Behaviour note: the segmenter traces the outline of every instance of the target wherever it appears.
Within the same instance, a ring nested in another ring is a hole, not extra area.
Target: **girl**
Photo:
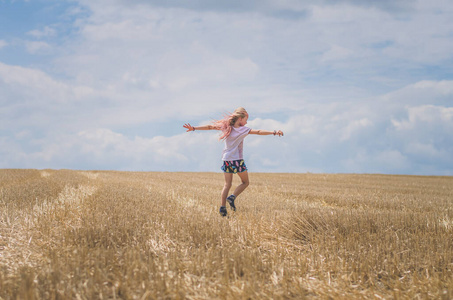
[[[220,213],[223,217],[227,215],[226,204],[227,200],[233,210],[236,210],[234,201],[247,187],[249,183],[247,168],[243,158],[243,139],[249,134],[283,136],[283,132],[280,130],[276,131],[256,130],[251,129],[245,126],[247,124],[248,114],[244,108],[239,107],[231,114],[227,116],[222,120],[214,121],[212,125],[207,125],[195,127],[185,123],[183,127],[187,129],[186,132],[198,130],[219,130],[223,132],[218,140],[224,140],[225,144],[222,157],[223,164],[221,168],[224,172],[225,184],[222,191]],[[232,185],[233,175],[238,173],[242,183],[234,190],[233,194],[227,198],[230,189]]]

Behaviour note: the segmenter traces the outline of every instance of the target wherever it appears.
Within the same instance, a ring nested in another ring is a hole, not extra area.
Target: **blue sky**
[[[219,171],[222,145],[216,132],[185,133],[182,125],[187,122],[196,125],[206,124],[239,106],[245,107],[250,113],[249,126],[256,129],[283,130],[286,137],[250,136],[245,141],[245,158],[251,172],[303,172],[453,175],[453,3],[447,0],[423,1],[297,1],[210,1],[78,0],[64,1],[42,0],[0,0],[0,168],[51,168],[162,171]]]

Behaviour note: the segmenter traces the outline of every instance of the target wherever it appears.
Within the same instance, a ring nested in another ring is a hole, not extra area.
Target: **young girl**
[[[224,140],[225,144],[222,157],[223,164],[221,168],[224,172],[225,184],[222,191],[220,213],[223,217],[227,215],[226,204],[227,200],[233,210],[236,210],[234,201],[247,187],[249,183],[247,168],[243,158],[243,139],[249,134],[283,136],[283,132],[280,130],[276,131],[256,130],[251,129],[245,126],[247,124],[248,114],[244,108],[239,107],[231,114],[222,120],[214,121],[212,125],[207,125],[194,127],[189,124],[182,126],[188,130],[186,132],[198,130],[219,130],[223,132],[218,140]],[[227,197],[232,184],[233,174],[238,174],[242,183],[234,190],[233,194]]]

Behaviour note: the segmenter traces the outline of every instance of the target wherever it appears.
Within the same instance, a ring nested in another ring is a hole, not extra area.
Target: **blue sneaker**
[[[225,206],[221,206],[219,212],[221,216],[225,217],[227,215],[227,211]]]
[[[227,200],[230,205],[232,210],[235,211],[236,211],[236,208],[234,202],[236,198],[236,196],[232,195],[230,195],[227,199]]]

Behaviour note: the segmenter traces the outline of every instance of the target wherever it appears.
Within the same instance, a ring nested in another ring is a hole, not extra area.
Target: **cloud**
[[[56,35],[57,33],[57,31],[53,28],[49,26],[43,26],[45,27],[41,30],[35,29],[28,32],[27,34],[35,38],[39,39],[47,37],[52,37]]]
[[[325,0],[324,2],[334,5],[343,4],[347,4],[351,5],[364,7],[369,8],[375,8],[383,10],[387,12],[396,13],[400,13],[414,10],[416,4],[415,1],[409,0],[394,1],[390,0],[372,1],[348,0]]]
[[[145,138],[137,136],[132,138],[106,128],[95,128],[75,133],[61,133],[48,137],[33,140],[34,148],[26,149],[27,145],[21,145],[15,141],[3,138],[0,142],[2,144],[3,164],[13,163],[18,167],[28,168],[31,164],[36,168],[102,169],[160,171],[178,171],[182,170],[193,171],[212,171],[212,165],[218,163],[221,147],[214,134],[201,135],[193,134],[182,134],[170,137],[158,136],[151,138]],[[212,151],[202,159],[207,163],[196,163],[201,149]]]
[[[75,22],[79,27],[79,34],[67,46],[71,48],[62,53],[69,53],[56,59],[57,68],[68,76],[76,78],[81,84],[108,88],[112,86],[139,89],[145,93],[150,90],[167,89],[189,95],[203,89],[223,88],[234,92],[238,85],[246,86],[255,91],[271,86],[288,92],[295,92],[296,87],[304,92],[309,88],[314,90],[311,96],[322,98],[326,89],[345,98],[368,96],[370,89],[392,89],[410,83],[414,72],[406,66],[413,63],[415,68],[444,61],[451,57],[449,33],[452,29],[452,24],[443,13],[439,16],[420,12],[416,4],[406,4],[412,7],[410,20],[389,14],[385,11],[372,9],[367,5],[358,5],[353,1],[345,1],[340,5],[300,4],[296,1],[236,2],[227,4],[237,8],[224,11],[222,4],[199,2],[155,2],[134,1],[132,6],[129,1],[115,1],[106,6],[103,1],[82,1],[91,11],[91,15]],[[280,9],[310,10],[310,15],[303,20],[289,19],[282,21],[257,12],[265,10],[276,11]],[[435,18],[442,18],[444,26],[438,28]],[[434,5],[425,8],[429,11],[436,9]],[[406,38],[414,35],[417,30],[416,39]],[[388,77],[387,69],[395,73]],[[386,0],[384,5],[391,6]]]
[[[41,135],[46,133],[50,126],[54,126],[53,131],[66,130],[74,130],[74,128],[89,126],[95,121],[93,112],[99,111],[99,104],[104,100],[102,92],[96,91],[87,86],[74,85],[52,77],[40,70],[8,65],[0,63],[0,91],[2,95],[0,99],[2,122],[0,125],[0,129],[10,132],[20,132],[27,129],[32,128]]]
[[[391,93],[360,102],[353,101],[334,104],[319,104],[305,110],[303,114],[295,114],[284,123],[273,120],[255,119],[249,122],[249,126],[276,129],[281,128],[285,133],[283,148],[277,148],[285,153],[283,162],[284,168],[291,169],[290,165],[296,165],[303,169],[314,169],[321,165],[324,171],[334,172],[339,169],[345,172],[359,172],[430,174],[437,168],[438,174],[451,175],[453,160],[449,154],[453,151],[453,139],[450,134],[453,130],[453,107],[444,99],[451,99],[450,88],[453,82],[442,81],[440,82],[418,82]],[[267,147],[265,139],[252,143],[253,151],[261,152],[264,159],[269,159],[269,155],[272,151],[261,151],[260,147]],[[425,91],[420,93],[420,87]],[[427,103],[438,103],[433,105]]]
[[[423,80],[418,82],[410,84],[398,90],[392,92],[384,96],[384,98],[389,98],[388,102],[392,101],[400,103],[404,102],[409,105],[421,105],[426,104],[441,105],[445,106],[451,104],[451,97],[453,97],[453,80],[443,80],[439,81]]]
[[[350,57],[353,53],[354,52],[346,48],[336,45],[332,45],[329,50],[322,54],[321,62],[326,63],[333,61],[342,60]]]
[[[18,93],[32,97],[37,100],[39,100],[39,96],[34,96],[35,93],[47,95],[46,99],[41,99],[39,103],[40,104],[50,99],[56,102],[60,101],[63,102],[67,99],[69,100],[67,95],[73,87],[62,80],[54,78],[45,72],[38,69],[26,68],[24,67],[7,65],[0,62],[0,80],[4,83],[4,87],[9,87],[11,92]],[[19,100],[29,101],[27,100],[31,98],[23,97],[19,97]],[[8,104],[12,104],[12,102],[5,102]]]
[[[266,0],[264,1],[249,0],[245,1],[224,1],[226,0],[216,1],[203,0],[197,1],[187,1],[179,0],[173,1],[155,0],[151,1],[137,0],[130,1],[118,0],[114,3],[119,6],[131,6],[135,9],[138,7],[154,7],[166,9],[181,9],[202,12],[212,12],[224,14],[239,13],[247,13],[251,12],[265,15],[276,18],[291,19],[305,19],[309,14],[309,6],[298,1],[293,0],[279,1]],[[93,4],[87,1],[79,1],[91,7],[103,3],[102,1],[98,1],[98,3]]]
[[[399,144],[399,148],[406,153],[412,162],[416,163],[429,165],[436,161],[441,162],[448,168],[451,168],[453,161],[451,154],[453,150],[453,138],[450,133],[453,132],[453,107],[448,107],[429,105],[424,105],[407,108],[407,114],[401,120],[391,120],[394,127],[394,135]]]
[[[0,40],[0,49],[4,48],[4,47],[8,46],[8,43],[6,41],[2,40]]]
[[[16,99],[16,102],[3,102],[1,107],[3,138],[3,167],[18,166],[144,170],[183,170],[216,171],[222,147],[215,132],[204,132],[146,137],[135,134],[127,135],[119,132],[125,125],[156,124],[156,120],[164,119],[170,114],[174,123],[179,118],[188,121],[201,109],[189,100],[201,101],[195,97],[174,107],[174,102],[162,103],[143,102],[133,98],[130,103],[120,100],[130,97],[126,93],[118,95],[115,90],[109,91],[58,80],[39,70],[0,64],[0,81],[7,99]],[[269,118],[261,118],[259,106],[263,102],[251,103],[247,108],[251,115],[249,126],[256,129],[282,130],[286,133],[284,138],[250,136],[246,141],[246,156],[253,171],[298,172],[310,171],[329,172],[372,172],[381,173],[450,174],[453,162],[449,155],[453,150],[453,140],[449,137],[453,129],[453,108],[448,106],[453,92],[453,81],[420,81],[393,92],[364,101],[332,102],[280,102],[270,101],[266,106],[270,108],[295,105],[298,109],[286,113],[286,118],[279,120],[275,119],[275,111],[268,111]],[[199,114],[204,116],[215,108],[211,118],[219,118],[223,110],[206,101],[207,108]],[[208,159],[209,163],[200,166],[198,160]],[[199,94],[200,99],[209,99],[208,95]],[[178,128],[183,133],[182,122]],[[165,114],[156,116],[156,111]]]
[[[52,47],[47,43],[42,41],[26,41],[25,44],[27,51],[31,54],[45,53],[49,51]]]
[[[453,129],[453,107],[442,107],[430,105],[411,107],[407,109],[407,119],[399,121],[395,120],[391,120],[397,131],[405,131],[417,129],[418,130],[423,129],[419,127],[426,128],[427,125],[438,129],[444,131],[448,131]]]

